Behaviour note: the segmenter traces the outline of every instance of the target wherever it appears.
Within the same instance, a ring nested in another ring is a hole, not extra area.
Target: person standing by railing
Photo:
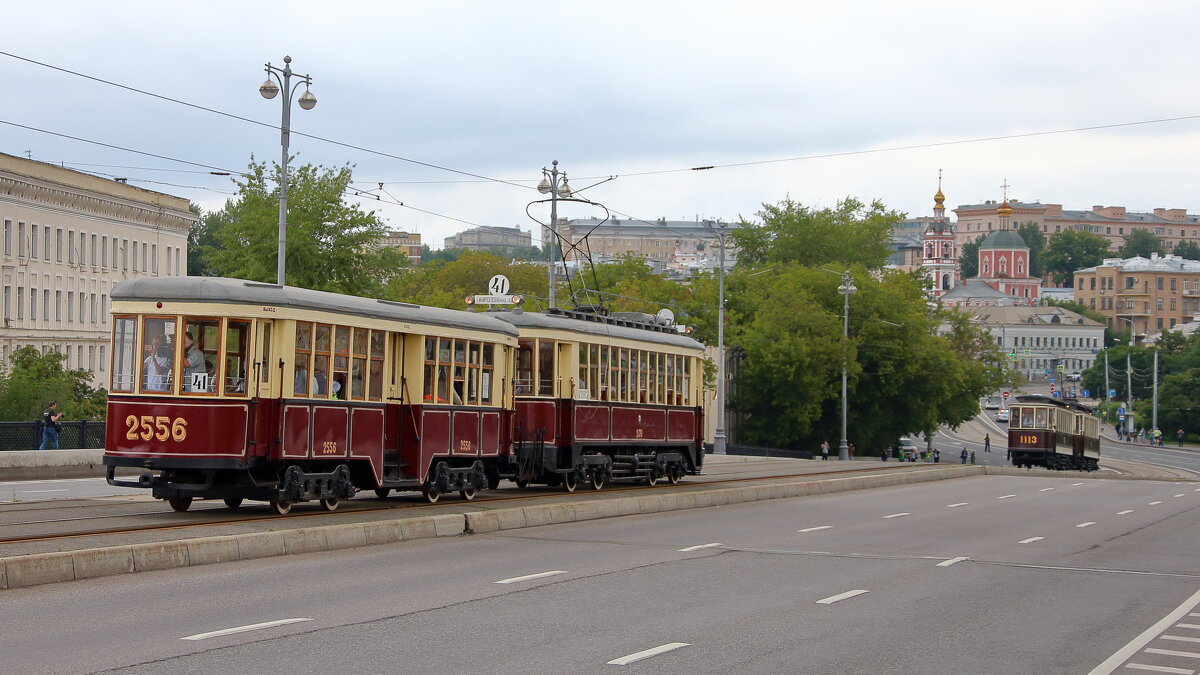
[[[43,413],[43,427],[42,440],[38,450],[48,449],[48,446],[52,445],[52,449],[59,449],[58,430],[58,421],[64,413],[57,411],[57,402],[53,400],[49,402],[47,409]]]

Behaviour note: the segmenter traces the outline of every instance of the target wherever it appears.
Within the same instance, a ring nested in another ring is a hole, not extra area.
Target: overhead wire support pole
[[[293,94],[303,84],[306,90],[298,99],[298,103],[303,110],[311,110],[317,104],[317,98],[308,89],[312,82],[310,75],[297,75],[298,81],[293,87],[290,82],[293,72],[290,66],[292,60],[290,56],[284,56],[284,68],[273,67],[269,61],[265,66],[268,77],[259,88],[260,94],[267,99],[272,99],[282,91],[281,154],[281,163],[279,187],[279,207],[277,268],[276,283],[282,287],[285,283],[285,275],[288,175],[291,103]]]
[[[559,197],[569,197],[573,194],[567,182],[567,174],[558,170],[558,160],[553,160],[551,170],[542,169],[543,177],[537,187],[538,191],[543,194],[550,194],[551,212],[549,227],[552,241],[549,264],[549,310],[555,309],[556,299],[556,252],[559,247],[557,232],[557,202]]]
[[[848,354],[844,350],[843,357],[841,409],[841,436],[839,444],[839,459],[844,461],[849,459],[849,452],[847,434],[847,378]],[[838,288],[838,292],[844,296],[844,304],[843,349],[848,351],[848,322],[849,296],[857,291],[848,269],[842,276],[842,283]]]
[[[726,386],[724,337],[725,309],[725,223],[718,221],[716,234],[719,244],[719,254],[718,258],[719,270],[718,340],[717,383],[716,400],[716,425],[714,433],[714,454],[723,455],[727,452],[725,393]]]

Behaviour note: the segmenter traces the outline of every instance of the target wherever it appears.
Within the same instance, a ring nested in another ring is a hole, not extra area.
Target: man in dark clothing
[[[63,413],[57,411],[57,405],[56,401],[50,401],[48,407],[42,414],[43,420],[43,431],[41,443],[38,449],[43,450],[52,445],[52,449],[59,449],[58,432],[59,427],[58,422]]]
[[[984,443],[984,451],[990,454],[990,434],[985,434]]]
[[[1185,432],[1181,427],[1177,432],[1178,447],[1182,447],[1183,440],[1185,435]]]

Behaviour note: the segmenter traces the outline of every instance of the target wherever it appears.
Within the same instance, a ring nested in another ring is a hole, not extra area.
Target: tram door
[[[266,399],[279,397],[278,388],[283,379],[280,375],[278,364],[272,361],[273,350],[270,348],[273,334],[273,320],[260,320],[255,342],[255,361],[258,366],[255,379],[258,397]]]

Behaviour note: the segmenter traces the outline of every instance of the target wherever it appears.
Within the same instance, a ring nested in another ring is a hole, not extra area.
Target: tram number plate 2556
[[[185,418],[181,417],[172,418],[168,416],[130,415],[124,420],[127,426],[125,439],[148,441],[152,440],[165,441],[169,438],[177,442],[183,442],[187,436],[187,422]]]

